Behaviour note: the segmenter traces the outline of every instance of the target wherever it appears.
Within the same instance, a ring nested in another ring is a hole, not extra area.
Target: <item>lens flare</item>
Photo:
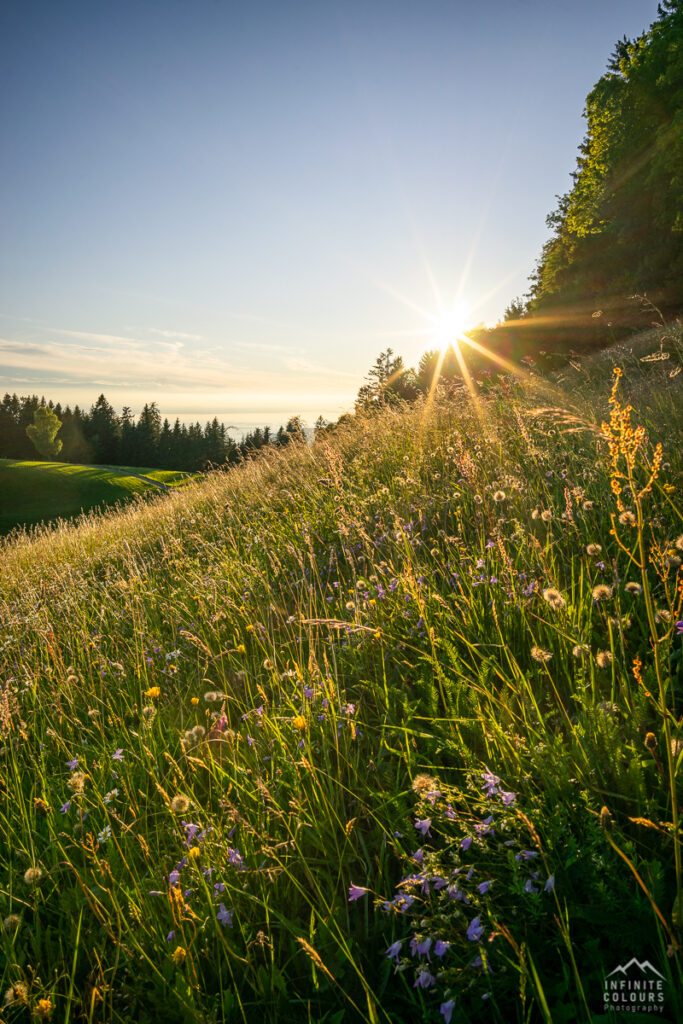
[[[432,338],[434,346],[441,351],[447,350],[450,345],[455,346],[462,338],[464,332],[468,325],[467,317],[468,313],[468,306],[462,302],[456,302],[452,307],[435,320]]]

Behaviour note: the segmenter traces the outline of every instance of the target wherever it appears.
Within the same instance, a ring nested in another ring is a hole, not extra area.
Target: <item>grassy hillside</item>
[[[587,1021],[603,1019],[603,978],[635,957],[663,975],[664,1020],[681,1019],[681,874],[676,787],[683,758],[681,723],[681,380],[676,359],[648,361],[618,352],[626,370],[614,393],[608,357],[566,370],[563,382],[498,378],[474,401],[465,393],[357,422],[309,446],[296,445],[149,503],[5,545],[0,590],[1,655],[0,908],[4,922],[0,967],[9,1021],[52,1012],[54,1020],[173,1022]]]
[[[187,475],[181,472],[123,467],[82,466],[55,462],[40,462],[0,459],[0,533],[6,533],[17,526],[31,526],[41,522],[76,516],[81,512],[129,500],[136,495],[155,489],[155,485],[137,478],[142,475],[170,486],[186,480]]]

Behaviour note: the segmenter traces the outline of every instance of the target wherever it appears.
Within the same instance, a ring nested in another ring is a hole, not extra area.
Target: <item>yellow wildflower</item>
[[[159,699],[161,692],[161,688],[158,686],[153,686],[144,692],[145,696],[151,699]]]

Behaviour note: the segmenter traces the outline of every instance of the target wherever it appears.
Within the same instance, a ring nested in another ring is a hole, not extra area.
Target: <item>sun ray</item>
[[[360,335],[360,337],[369,338],[387,338],[410,337],[423,337],[432,336],[433,330],[429,328],[394,331],[374,332],[364,335]]]
[[[376,279],[373,283],[379,288],[387,293],[407,307],[418,313],[426,319],[433,320],[433,315],[392,287]]]
[[[508,372],[527,380],[532,379],[527,371],[520,366],[499,355],[492,350],[486,348],[471,338],[465,336],[460,340],[471,348]]]

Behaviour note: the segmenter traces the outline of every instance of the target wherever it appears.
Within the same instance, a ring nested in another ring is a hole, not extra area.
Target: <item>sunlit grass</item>
[[[5,545],[0,596],[2,631],[0,845],[2,977],[10,1021],[50,1012],[55,1020],[273,1021],[444,1021],[441,1005],[454,1001],[453,1020],[525,1020],[562,1006],[578,1021],[602,1005],[602,975],[637,955],[668,975],[667,1008],[674,1018],[680,985],[672,799],[680,766],[681,610],[680,377],[664,376],[661,364],[633,362],[624,383],[648,432],[631,471],[645,483],[657,441],[664,451],[653,490],[629,505],[637,524],[620,523],[600,423],[609,418],[609,367],[567,369],[584,381],[548,401],[548,384],[509,375],[478,389],[478,408],[467,393],[383,413],[322,436],[315,446],[297,445],[132,507]],[[433,880],[462,866],[473,871],[469,904],[443,896]],[[409,953],[413,937],[433,940],[431,956]],[[416,901],[402,912],[392,901],[406,892]],[[470,965],[480,954],[492,972]],[[491,813],[494,836],[481,831]]]

